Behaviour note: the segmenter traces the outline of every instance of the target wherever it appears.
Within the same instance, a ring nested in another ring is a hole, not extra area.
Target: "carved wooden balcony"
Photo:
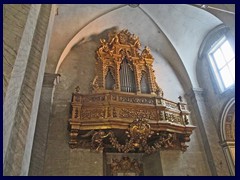
[[[189,112],[186,108],[186,104],[182,102],[176,103],[160,97],[144,94],[146,95],[136,95],[133,93],[113,92],[85,95],[83,95],[77,92],[73,94],[72,107],[72,117],[69,121],[71,131],[70,135],[71,139],[69,143],[72,147],[79,147],[80,140],[87,142],[89,139],[80,138],[88,135],[88,132],[92,132],[89,137],[89,138],[96,132],[100,130],[104,131],[106,135],[110,131],[119,134],[119,141],[124,141],[127,137],[126,131],[128,130],[132,122],[137,119],[142,120],[146,120],[146,123],[149,124],[154,134],[148,141],[150,142],[154,139],[158,139],[158,134],[165,133],[166,139],[168,133],[172,134],[172,144],[176,144],[176,147],[168,147],[185,150],[186,147],[185,142],[190,141],[189,137],[196,126],[189,125],[188,118]]]
[[[163,91],[158,85],[152,68],[153,58],[148,47],[145,47],[141,53],[139,52],[140,44],[138,37],[130,34],[126,29],[118,33],[111,34],[109,41],[101,40],[101,47],[97,50],[96,75],[94,79],[91,83],[91,94],[80,94],[80,88],[76,87],[76,91],[72,96],[72,112],[69,121],[70,140],[69,143],[72,148],[78,147],[109,151],[126,152],[142,152],[151,153],[161,149],[177,149],[186,150],[187,147],[186,142],[190,142],[190,136],[195,126],[189,125],[188,117],[189,113],[185,104],[179,96],[179,102],[175,102],[168,100],[163,97]]]

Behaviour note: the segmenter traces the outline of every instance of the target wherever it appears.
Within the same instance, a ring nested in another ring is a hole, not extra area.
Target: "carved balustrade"
[[[110,150],[114,149],[120,152],[138,151],[142,152],[151,153],[161,149],[177,149],[186,150],[187,146],[185,143],[190,141],[190,136],[195,126],[189,125],[188,115],[191,113],[187,110],[186,104],[182,100],[181,96],[179,96],[179,102],[174,102],[165,98],[162,90],[156,82],[156,78],[152,67],[154,59],[148,47],[145,47],[140,53],[140,43],[138,37],[129,33],[126,29],[117,33],[109,34],[109,40],[101,39],[101,45],[96,52],[97,57],[96,66],[96,76],[90,84],[91,90],[91,94],[80,94],[80,87],[76,87],[76,92],[72,94],[71,111],[71,117],[69,123],[70,138],[69,143],[72,148],[81,147],[89,147],[96,150],[106,149]]]

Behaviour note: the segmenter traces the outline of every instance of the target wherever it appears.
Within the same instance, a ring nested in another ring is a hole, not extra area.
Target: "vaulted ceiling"
[[[123,5],[113,4],[109,5],[105,4],[91,4],[65,5],[57,5],[57,10],[50,45],[46,72],[57,72],[62,63],[69,52],[76,44],[80,44],[90,40],[95,35],[100,34],[107,30],[118,29],[127,29],[132,33],[139,37],[142,47],[149,46],[152,52],[166,59],[174,70],[180,81],[185,88],[198,87],[196,75],[196,65],[199,49],[202,42],[207,33],[219,24],[226,23],[233,29],[235,28],[235,5],[209,5],[208,7],[200,5],[186,5],[182,4],[172,5],[157,4]],[[226,11],[219,11],[220,8]],[[235,33],[234,29],[232,32]]]

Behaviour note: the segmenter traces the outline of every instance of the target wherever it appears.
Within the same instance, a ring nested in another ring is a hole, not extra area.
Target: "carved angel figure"
[[[165,148],[172,147],[173,147],[172,141],[173,143],[173,135],[170,133],[168,133],[166,140],[164,137],[163,142]]]
[[[133,159],[132,163],[133,165],[132,164],[133,170],[138,176],[142,171],[140,167],[140,165],[136,159]]]
[[[98,83],[97,82],[98,76],[95,76],[95,77],[91,84],[89,85],[93,88],[91,89],[95,91],[99,89]]]
[[[164,94],[163,91],[158,85],[156,81],[156,80],[155,78],[155,83],[156,89],[155,93],[158,95],[156,96],[163,97]]]
[[[100,39],[101,45],[101,47],[99,49],[99,53],[97,54],[101,53],[100,54],[104,52],[105,53],[109,53],[111,56],[113,53],[112,49],[111,51],[110,49],[108,45],[108,44],[105,39]]]
[[[113,43],[118,44],[119,44],[119,38],[117,33],[116,32],[112,35],[108,35],[110,36],[108,37],[113,36],[109,44],[111,46]]]
[[[99,151],[100,147],[101,149],[103,145],[103,139],[109,136],[110,134],[110,132],[106,134],[104,131],[100,130],[100,131],[94,133],[92,137],[92,148],[98,147],[94,150]]]
[[[149,47],[145,46],[145,47],[142,52],[141,56],[144,58],[149,58],[153,59],[153,56],[151,55]]]
[[[116,174],[118,171],[120,167],[119,166],[119,160],[117,159],[112,159],[111,168],[112,175],[116,175]]]

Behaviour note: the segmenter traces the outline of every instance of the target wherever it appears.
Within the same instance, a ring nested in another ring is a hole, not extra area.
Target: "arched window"
[[[225,24],[221,24],[212,30],[211,30],[204,39],[201,45],[199,52],[199,59],[201,60],[207,58],[208,62],[209,63],[205,64],[210,66],[211,73],[211,77],[210,78],[212,81],[214,89],[216,93],[222,93],[229,89],[235,85],[235,53],[233,47],[235,46],[234,39],[229,31],[229,28],[224,25]]]
[[[220,92],[223,92],[230,87],[235,84],[235,54],[231,47],[230,43],[229,42],[226,37],[227,36],[224,36],[211,48],[208,54],[208,57],[214,74],[215,78],[217,81]]]

